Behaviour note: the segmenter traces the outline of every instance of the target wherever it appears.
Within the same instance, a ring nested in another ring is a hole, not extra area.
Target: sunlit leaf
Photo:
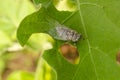
[[[35,9],[32,3],[28,0],[10,0],[12,1],[8,0],[5,0],[1,2],[0,5],[0,50],[3,49],[5,50],[5,48],[13,44],[10,43],[14,43],[14,42],[16,39],[17,38],[13,36],[16,36],[16,30],[21,20],[27,15],[33,12]],[[1,50],[0,54],[2,52]]]
[[[16,71],[12,73],[8,76],[7,80],[34,80],[34,75],[31,73],[23,71]]]

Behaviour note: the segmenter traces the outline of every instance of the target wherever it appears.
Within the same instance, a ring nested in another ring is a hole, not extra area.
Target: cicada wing
[[[79,40],[77,39],[79,39],[81,34],[77,33],[76,31],[69,28],[65,26],[58,23],[56,23],[55,27],[50,30],[49,32],[50,36],[51,34],[53,38],[60,40],[67,41],[71,41],[75,42]]]

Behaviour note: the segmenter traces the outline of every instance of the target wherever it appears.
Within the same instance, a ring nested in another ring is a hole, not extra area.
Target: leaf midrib
[[[90,57],[94,67],[95,73],[97,80],[99,80],[98,73],[97,75],[97,71],[93,58],[91,48],[90,42],[88,38],[87,32],[84,20],[82,14],[80,5],[80,1],[79,0],[75,0],[77,1],[77,5],[79,14],[81,21],[84,32],[86,38],[87,37],[86,41],[87,41],[89,51],[88,49],[88,53],[90,54]],[[78,69],[77,69],[75,74],[72,79],[73,80],[75,79],[73,78],[75,78],[78,71],[80,67],[79,68],[80,64],[79,63]],[[85,57],[84,58],[85,60]]]

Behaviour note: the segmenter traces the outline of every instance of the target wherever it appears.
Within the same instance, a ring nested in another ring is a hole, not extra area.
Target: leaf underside
[[[54,22],[58,22],[73,29],[82,34],[82,35],[84,39],[79,40],[76,44],[77,47],[80,54],[80,60],[79,64],[75,65],[72,64],[66,61],[62,55],[60,54],[59,49],[62,44],[66,42],[65,41],[55,40],[55,43],[52,49],[45,51],[43,58],[56,70],[57,76],[57,80],[120,80],[120,75],[119,77],[120,72],[120,68],[118,64],[116,62],[116,55],[119,50],[120,46],[120,36],[119,38],[120,32],[120,10],[118,9],[120,6],[120,1],[118,0],[102,0],[98,1],[94,0],[76,0],[76,4],[78,8],[78,10],[74,12],[62,11],[57,11],[52,4],[52,3],[49,2],[49,6],[46,8],[42,7],[39,11],[32,14],[26,17],[21,23],[18,29],[17,34],[18,39],[22,46],[23,45],[24,45],[32,34],[35,33],[47,33],[50,29],[56,27],[54,26]]]

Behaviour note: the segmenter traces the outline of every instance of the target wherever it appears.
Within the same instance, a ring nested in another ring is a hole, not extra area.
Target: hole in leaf
[[[120,63],[120,51],[119,51],[116,57],[116,60],[119,65]]]
[[[80,57],[79,59],[79,53],[76,47],[70,44],[66,43],[64,44],[60,47],[60,51],[61,53],[67,61],[73,64],[78,64],[79,62]]]
[[[62,11],[76,11],[77,9],[76,2],[73,0],[53,0],[53,2],[57,10]]]
[[[38,52],[42,50],[46,50],[54,48],[53,47],[54,41],[52,37],[50,35],[43,33],[34,33],[36,34],[32,34],[32,35],[29,39],[27,44],[36,51]]]

